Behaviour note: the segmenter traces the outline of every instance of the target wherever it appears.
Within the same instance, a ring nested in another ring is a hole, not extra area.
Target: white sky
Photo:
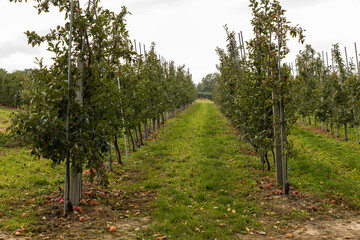
[[[167,60],[174,60],[177,65],[185,64],[190,70],[193,75],[194,82],[199,82],[206,74],[215,72],[218,58],[214,49],[218,46],[224,48],[226,37],[223,26],[228,23],[229,29],[236,32],[243,31],[245,41],[253,36],[250,23],[251,17],[251,11],[248,0],[101,0],[102,6],[118,13],[124,4],[132,14],[127,16],[128,27],[130,38],[139,41],[149,47],[151,42],[156,42],[156,51]],[[360,0],[280,0],[281,4],[287,11],[286,15],[288,20],[294,24],[298,24],[306,30],[306,44],[310,44],[318,51],[330,52],[332,44],[339,43],[342,51],[347,47],[349,58],[354,56],[354,42],[360,43],[360,31],[356,28],[359,18]],[[7,0],[0,0],[0,67],[10,71],[37,67],[34,63],[35,57],[49,59],[49,55],[44,48],[33,48],[28,45],[24,32],[28,30],[44,34],[51,28],[63,23],[63,17],[58,14],[57,10],[53,9],[52,13],[37,15],[37,11],[32,6],[32,0],[28,0],[28,3],[11,3]],[[293,40],[289,45],[291,52],[286,61],[293,61],[298,51],[305,48]],[[81,5],[85,4],[86,0],[81,0]]]

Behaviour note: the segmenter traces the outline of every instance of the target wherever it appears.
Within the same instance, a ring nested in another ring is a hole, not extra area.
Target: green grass
[[[330,124],[329,122],[328,127],[329,132],[325,133],[326,134],[322,133],[322,134],[335,138],[340,141],[344,141],[349,145],[346,145],[350,147],[354,147],[358,150],[360,150],[360,146],[357,142],[356,129],[356,127],[348,124],[347,130],[348,128],[348,136],[349,138],[346,142],[345,139],[345,130],[343,125],[339,126],[338,133],[338,137],[334,136],[336,135],[336,128],[335,124],[333,128],[335,133],[331,134],[331,129]],[[299,120],[299,124],[301,122],[300,126],[304,129],[308,130],[313,129],[315,129],[315,122],[313,117],[311,117],[311,124],[308,124],[308,117],[305,124],[300,121]],[[316,129],[320,130],[321,126],[321,121],[320,123],[318,119],[316,126]],[[359,132],[360,134],[360,130],[359,128]]]
[[[157,221],[149,227],[150,232],[170,236],[174,239],[204,239],[208,238],[229,239],[235,239],[237,233],[246,233],[246,228],[254,227],[258,223],[252,214],[259,210],[255,202],[245,200],[254,190],[255,185],[251,177],[249,169],[244,170],[242,166],[257,160],[243,155],[238,151],[239,143],[228,124],[220,115],[214,104],[206,101],[199,101],[174,119],[167,123],[160,133],[156,143],[137,153],[136,157],[141,160],[141,165],[149,170],[149,175],[145,187],[158,190],[158,195],[154,207],[153,215]],[[239,184],[243,179],[247,181],[239,189]],[[145,159],[143,150],[148,153]]]
[[[302,126],[297,126],[292,129],[292,135],[290,139],[294,142],[295,147],[298,153],[298,157],[294,159],[289,163],[290,169],[289,175],[290,179],[296,186],[300,186],[308,191],[333,199],[338,199],[343,198],[351,205],[359,209],[360,205],[359,193],[360,191],[360,153],[357,146],[353,147],[353,143],[334,138],[331,134],[324,134],[313,131],[306,127]]]
[[[43,195],[51,193],[57,189],[57,182],[60,172],[60,168],[58,167],[54,169],[51,168],[52,162],[48,160],[40,159],[35,159],[30,156],[30,152],[28,149],[18,148],[0,148],[0,216],[0,228],[4,227],[8,230],[15,230],[23,225],[27,226],[28,228],[35,223],[35,215],[37,208],[43,200]],[[29,217],[22,217],[22,213],[28,213]]]
[[[10,114],[14,111],[0,106],[0,131],[1,129],[5,130],[5,129],[10,126]]]
[[[59,167],[52,169],[52,162],[44,159],[35,159],[31,157],[30,150],[26,148],[10,148],[0,147],[0,222],[0,228],[13,231],[19,228],[23,225],[28,228],[35,223],[35,215],[37,208],[41,203],[43,199],[42,195],[52,193],[57,187],[57,180],[60,172]],[[10,114],[14,111],[0,106],[0,131],[5,131],[10,125]],[[28,213],[29,217],[22,217],[22,213]]]

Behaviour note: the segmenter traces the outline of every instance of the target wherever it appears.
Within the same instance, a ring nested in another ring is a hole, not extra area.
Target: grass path
[[[357,160],[360,153],[340,143],[295,127],[292,136],[297,154],[297,158],[291,158],[290,180],[294,189],[291,196],[277,195],[278,186],[270,185],[274,172],[260,173],[259,159],[248,155],[249,146],[238,140],[228,122],[222,118],[215,106],[208,102],[198,102],[180,116],[166,125],[159,135],[156,143],[148,147],[146,158],[140,151],[137,157],[149,172],[145,187],[158,192],[151,216],[155,221],[143,236],[147,239],[152,236],[165,236],[172,239],[285,239],[291,238],[302,239],[319,239],[323,237],[356,236],[360,233],[357,227],[357,213],[347,210],[358,203],[359,177]],[[355,230],[343,227],[345,219]]]
[[[141,160],[140,164],[149,170],[148,179],[145,183],[145,187],[158,190],[157,199],[154,205],[154,215],[157,221],[148,229],[152,232],[160,233],[165,236],[170,236],[175,239],[204,239],[208,238],[231,239],[257,224],[253,215],[258,208],[255,202],[246,201],[246,197],[254,190],[254,184],[249,180],[251,172],[239,171],[240,164],[248,162],[250,158],[239,153],[236,138],[228,124],[221,116],[213,104],[200,101],[192,106],[180,116],[167,124],[158,136],[156,144],[150,146],[144,156],[140,151],[138,156]],[[239,183],[243,184],[240,189]]]
[[[358,208],[360,207],[360,200],[359,196],[360,190],[360,152],[357,146],[351,146],[350,142],[341,141],[328,134],[324,134],[312,131],[302,126],[297,126],[292,129],[293,136],[291,137],[298,152],[298,157],[294,160],[293,167],[293,171],[294,181],[300,181],[304,187],[313,192],[320,193],[327,197],[340,198],[347,200],[349,204]]]

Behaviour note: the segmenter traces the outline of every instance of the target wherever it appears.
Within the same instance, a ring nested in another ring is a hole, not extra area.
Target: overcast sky
[[[125,5],[132,14],[127,16],[128,29],[131,39],[135,39],[149,47],[152,41],[156,43],[156,50],[167,60],[174,60],[177,65],[185,64],[190,70],[193,75],[194,82],[199,82],[206,74],[215,72],[218,58],[214,49],[218,46],[224,48],[226,37],[223,27],[226,23],[230,29],[236,32],[243,31],[245,41],[253,36],[250,23],[251,17],[251,11],[248,0],[101,0],[103,6],[115,12],[120,12],[121,6]],[[298,24],[306,30],[306,44],[310,44],[318,51],[330,52],[332,44],[339,43],[342,51],[347,47],[349,56],[354,58],[354,42],[360,43],[360,32],[357,28],[359,18],[360,0],[280,0],[281,4],[287,11],[286,15],[288,20],[294,24]],[[0,67],[10,71],[37,67],[34,63],[35,57],[49,59],[50,55],[46,52],[45,48],[33,48],[28,45],[24,32],[28,30],[35,31],[41,34],[47,33],[49,29],[63,23],[63,16],[58,14],[56,10],[46,14],[37,15],[37,11],[32,6],[32,0],[28,0],[28,3],[11,3],[7,0],[0,0]],[[291,52],[286,61],[293,61],[298,51],[305,47],[293,40],[289,45]],[[85,4],[86,0],[81,0],[81,5]]]

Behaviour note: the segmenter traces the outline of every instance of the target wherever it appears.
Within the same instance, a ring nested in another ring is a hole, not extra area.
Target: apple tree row
[[[359,124],[360,96],[359,92],[360,88],[360,82],[358,74],[358,65],[348,61],[347,57],[343,58],[338,44],[334,44],[332,49],[331,56],[318,53],[309,45],[306,45],[305,49],[298,54],[296,64],[298,73],[295,80],[294,96],[297,98],[296,110],[303,118],[303,122],[307,117],[311,125],[311,116],[314,116],[315,126],[317,125],[317,120],[320,120],[322,129],[326,130],[330,129],[331,133],[339,135],[338,131],[340,126],[344,126],[345,140],[348,140],[348,126],[356,126],[356,131]],[[359,138],[357,133],[358,141],[359,143]]]
[[[281,60],[288,54],[287,42],[289,36],[296,37],[302,42],[304,38],[302,28],[290,26],[284,15],[285,11],[278,1],[262,0],[250,0],[253,16],[251,23],[253,27],[255,37],[244,44],[240,41],[240,46],[236,43],[235,34],[226,28],[227,36],[227,49],[217,49],[220,61],[218,68],[220,75],[215,85],[214,93],[216,102],[224,114],[240,132],[242,137],[250,143],[260,155],[263,163],[267,162],[269,171],[270,165],[268,158],[268,152],[272,153],[274,157],[277,182],[284,187],[287,183],[286,164],[291,148],[286,136],[288,131],[288,125],[292,123],[293,112],[291,106],[291,93],[292,84],[289,67],[281,64]],[[248,53],[246,54],[245,47]]]
[[[45,66],[40,58],[37,67],[25,82],[22,97],[27,104],[26,111],[19,111],[13,118],[13,129],[32,145],[32,153],[39,157],[52,159],[55,164],[66,160],[65,191],[65,210],[77,206],[82,195],[82,170],[85,166],[90,169],[95,169],[92,174],[100,184],[107,184],[106,169],[103,163],[110,146],[114,147],[119,162],[121,161],[118,143],[118,137],[123,131],[132,138],[133,147],[140,146],[143,133],[146,137],[150,129],[150,123],[159,125],[160,117],[164,121],[169,114],[192,103],[196,97],[196,89],[191,79],[191,75],[184,66],[176,67],[173,62],[166,62],[158,60],[154,44],[148,53],[141,55],[137,54],[127,32],[125,16],[129,13],[125,7],[117,14],[101,7],[98,0],[89,1],[84,10],[77,1],[53,0],[35,0],[39,14],[47,12],[54,7],[64,13],[66,22],[63,26],[58,26],[43,37],[29,30],[26,34],[30,45],[47,44],[54,57],[52,66]]]

